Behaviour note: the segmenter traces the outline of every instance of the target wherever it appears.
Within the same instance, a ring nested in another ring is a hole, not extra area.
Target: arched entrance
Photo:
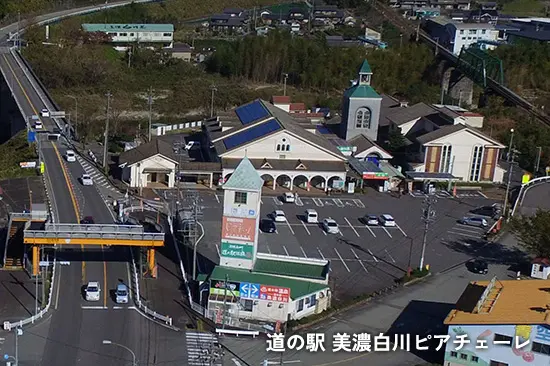
[[[294,177],[293,181],[293,185],[296,189],[297,188],[305,190],[309,190],[308,183],[308,179],[306,176],[302,175],[297,175],[299,176]]]
[[[273,190],[274,186],[274,177],[270,174],[264,174],[260,176],[264,181],[264,187],[266,187],[272,190]]]
[[[365,160],[369,160],[369,158],[374,159],[380,160],[382,158],[380,154],[376,152],[372,152],[370,153],[366,156]]]
[[[318,189],[325,190],[326,186],[326,181],[324,177],[320,176],[315,176],[310,179],[310,187]]]
[[[276,185],[279,187],[291,190],[292,181],[290,177],[288,175],[282,174],[283,175],[279,175],[276,179]]]
[[[334,182],[337,181],[342,180],[341,177],[337,176],[333,176],[328,179],[328,181],[327,186],[333,189],[341,189],[344,187],[334,187]]]

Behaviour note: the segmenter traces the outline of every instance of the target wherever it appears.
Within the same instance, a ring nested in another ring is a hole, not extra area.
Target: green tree
[[[511,229],[522,245],[535,255],[548,258],[550,255],[550,211],[542,210],[538,210],[534,216],[520,216],[511,220]]]
[[[393,129],[388,133],[388,137],[387,148],[389,151],[393,153],[397,151],[406,145],[406,143],[405,139],[400,130],[401,129]]]

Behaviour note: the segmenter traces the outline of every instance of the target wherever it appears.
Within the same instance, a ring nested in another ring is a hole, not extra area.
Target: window
[[[371,110],[365,107],[361,107],[356,113],[356,128],[370,128],[371,126]]]
[[[311,297],[309,299],[309,307],[312,307],[316,305],[316,295],[314,294],[315,295],[311,295]]]
[[[452,165],[451,167],[452,161],[452,146],[450,145],[445,145],[443,146],[442,146],[440,162],[439,172],[442,173],[451,173]]]
[[[243,299],[241,299],[241,309],[242,311],[251,312],[253,311],[253,300]]]
[[[450,356],[456,358],[458,355],[456,351],[451,351]]]
[[[471,181],[479,181],[480,177],[481,168],[483,157],[484,150],[483,146],[477,145],[475,145],[473,151],[472,160],[469,179]]]
[[[501,362],[491,360],[489,366],[509,366],[508,364]]]
[[[465,360],[469,359],[468,358],[468,355],[466,354],[461,353],[460,355],[460,359]]]
[[[163,36],[166,37],[171,37],[172,35],[172,33],[164,33]]]
[[[136,35],[134,33],[130,33],[130,36],[133,37]]]
[[[287,138],[281,138],[277,143],[276,147],[276,151],[281,152],[286,151],[290,151],[290,140],[289,142]]]
[[[482,31],[481,29],[481,34],[484,34],[482,35],[486,34],[486,30],[484,28]]]
[[[471,35],[475,35],[476,34],[476,30],[474,29],[470,29],[472,30],[469,30],[468,34]]]
[[[548,345],[536,342],[533,342],[532,345],[532,351],[541,354],[550,355],[550,345]]]
[[[304,307],[304,299],[300,299],[302,300],[299,300],[298,304],[297,311],[298,312],[302,311]]]
[[[463,35],[464,34],[464,30],[460,30],[460,34]]]
[[[235,192],[234,201],[235,204],[247,204],[247,193],[245,192]]]
[[[495,345],[501,345],[511,347],[513,342],[513,338],[507,335],[495,334],[494,339],[493,341]]]
[[[127,33],[121,33],[118,35],[125,37],[127,36]]]
[[[476,356],[471,356],[471,361],[476,363],[479,362],[479,358]]]

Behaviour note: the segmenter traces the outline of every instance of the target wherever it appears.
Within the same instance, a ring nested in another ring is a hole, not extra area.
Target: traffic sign
[[[34,131],[30,131],[29,129],[27,136],[27,142],[30,143],[31,143],[36,141],[36,132]]]
[[[259,298],[260,290],[260,284],[250,283],[241,283],[240,290],[240,297],[243,298],[257,299]]]

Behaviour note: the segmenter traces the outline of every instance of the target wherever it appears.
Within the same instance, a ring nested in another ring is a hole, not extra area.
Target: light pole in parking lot
[[[409,278],[411,275],[412,270],[411,265],[412,256],[413,242],[413,238],[408,236],[405,238],[409,239],[410,242],[409,255],[408,259],[407,274]]]
[[[437,201],[436,195],[430,195],[426,197],[423,203],[423,210],[422,219],[424,222],[424,228],[422,248],[420,262],[419,266],[419,270],[424,270],[424,261],[428,230],[429,230],[429,226],[435,217],[435,211],[433,207]]]
[[[102,343],[104,345],[111,345],[119,347],[124,349],[131,353],[132,357],[132,366],[137,366],[136,356],[135,354],[130,348],[120,344],[112,342],[113,341],[107,340],[103,340]]]

